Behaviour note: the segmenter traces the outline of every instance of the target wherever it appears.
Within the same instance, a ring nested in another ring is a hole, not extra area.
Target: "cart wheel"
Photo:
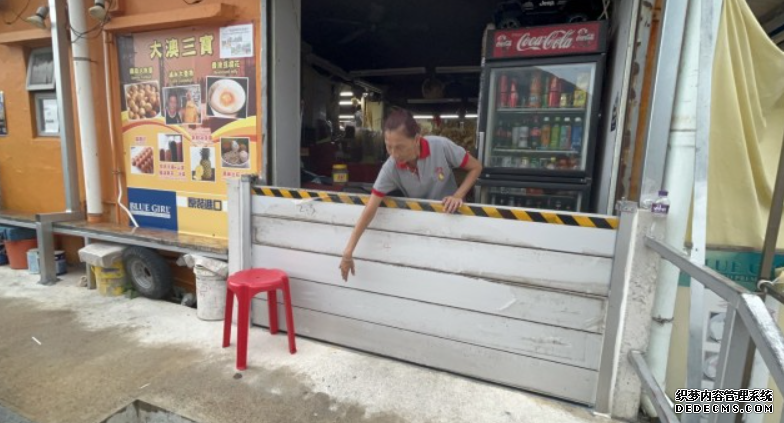
[[[123,263],[126,271],[137,292],[143,296],[154,299],[161,299],[169,293],[172,287],[172,277],[170,268],[166,262],[160,255],[149,249],[141,247],[130,247],[125,250],[123,254]]]

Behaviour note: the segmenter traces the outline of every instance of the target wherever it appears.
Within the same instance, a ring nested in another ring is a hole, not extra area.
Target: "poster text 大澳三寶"
[[[223,238],[227,237],[228,219],[225,208],[227,179],[259,172],[260,148],[256,122],[257,110],[256,64],[253,24],[239,24],[226,27],[192,28],[141,33],[117,37],[119,59],[122,130],[130,209],[141,226],[160,228]]]

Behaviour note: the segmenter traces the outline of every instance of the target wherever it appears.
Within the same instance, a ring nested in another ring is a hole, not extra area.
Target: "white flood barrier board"
[[[290,277],[297,334],[365,351],[590,405],[594,404],[616,236],[615,230],[386,208],[380,208],[371,226],[366,230],[354,254],[357,274],[344,283],[339,270],[341,254],[363,207],[312,200],[298,200],[254,195],[252,199],[252,266],[283,269]],[[254,300],[253,323],[268,325],[266,296],[260,295]]]

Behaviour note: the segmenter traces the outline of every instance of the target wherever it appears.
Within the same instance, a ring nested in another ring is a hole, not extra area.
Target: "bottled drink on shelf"
[[[565,117],[563,124],[561,127],[560,138],[560,150],[564,151],[568,151],[570,149],[571,137],[571,121],[569,117]]]
[[[555,157],[551,157],[547,163],[546,168],[551,170],[555,170],[557,168],[556,163],[556,159]]]
[[[578,76],[576,87],[574,92],[573,107],[578,108],[585,108],[587,101],[587,94],[588,88],[590,84],[590,73],[582,73]]]
[[[493,148],[499,148],[503,147],[505,133],[503,121],[499,120],[496,125],[496,129],[494,135],[494,139]]]
[[[530,140],[530,130],[527,122],[523,121],[522,126],[519,127],[518,135],[518,139],[516,141],[516,147],[523,149],[529,148]]]
[[[548,107],[550,88],[551,80],[556,76],[549,74],[543,79],[543,92],[541,98],[541,108],[546,108]]]
[[[531,126],[530,133],[530,140],[531,148],[535,150],[541,148],[541,129],[539,125],[539,121],[537,116],[534,116]]]
[[[548,101],[547,106],[550,108],[555,108],[559,107],[560,102],[561,90],[561,80],[557,76],[553,75],[550,81],[549,90]]]
[[[549,117],[544,117],[543,122],[541,129],[541,137],[540,144],[543,150],[550,149],[551,129],[550,121]]]
[[[560,117],[555,117],[554,122],[551,128],[550,143],[550,150],[560,150],[560,140],[561,126]]]
[[[519,96],[517,90],[517,80],[514,78],[512,78],[511,81],[509,98],[508,99],[508,107],[513,108],[518,107]]]
[[[513,124],[508,124],[505,130],[505,145],[507,148],[512,147],[512,129],[511,125]]]
[[[528,107],[533,108],[539,108],[541,103],[542,87],[542,77],[540,71],[536,70],[534,73],[531,80],[529,95]]]
[[[571,149],[575,151],[580,152],[582,149],[583,132],[583,128],[582,119],[579,117],[577,117],[574,124],[572,128],[571,141]]]
[[[506,73],[501,73],[499,78],[498,91],[498,101],[497,108],[503,108],[507,107],[508,103],[508,79]]]
[[[521,157],[520,168],[530,168],[531,166],[531,162],[529,157],[525,156]]]

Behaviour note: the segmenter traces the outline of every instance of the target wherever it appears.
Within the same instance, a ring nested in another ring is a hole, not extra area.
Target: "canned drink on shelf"
[[[560,107],[562,108],[566,108],[571,107],[570,96],[568,93],[562,93],[560,97]]]

